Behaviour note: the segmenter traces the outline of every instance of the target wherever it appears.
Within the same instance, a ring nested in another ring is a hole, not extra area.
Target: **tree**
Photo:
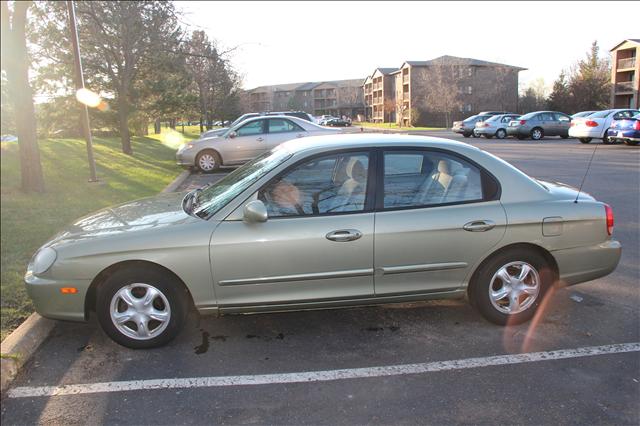
[[[545,84],[544,79],[539,78],[529,83],[528,87],[523,91],[519,97],[518,104],[518,112],[523,113],[539,110],[546,109],[547,105],[547,99],[546,95],[547,91],[547,87]]]
[[[2,67],[5,72],[10,95],[13,102],[13,109],[15,116],[15,125],[19,145],[21,169],[21,184],[23,191],[43,192],[45,188],[37,139],[35,110],[32,95],[33,94],[28,75],[30,62],[26,42],[27,11],[32,2],[24,1],[18,1],[13,3],[13,12],[9,9],[7,1],[2,1],[1,10]]]
[[[442,64],[429,66],[428,74],[429,87],[426,98],[429,110],[434,112],[443,113],[445,116],[445,124],[447,128],[450,127],[450,119],[451,113],[461,108],[462,104],[459,94],[459,89],[455,77],[455,68],[449,65]]]
[[[610,66],[608,58],[599,58],[599,47],[596,40],[594,41],[584,60],[580,60],[573,68],[569,84],[570,91],[575,102],[575,109],[580,111],[587,110],[596,110],[605,109],[609,106],[610,100]]]
[[[554,82],[551,94],[549,96],[547,101],[549,109],[556,111],[560,111],[570,113],[574,112],[572,95],[570,90],[565,71],[563,70],[556,81]]]
[[[388,121],[390,126],[391,126],[392,120],[392,115],[396,108],[396,104],[394,100],[389,98],[388,98],[383,101],[384,114],[386,114],[387,121]]]
[[[133,154],[129,128],[129,119],[137,100],[134,88],[138,82],[147,59],[154,55],[164,55],[177,50],[177,42],[180,30],[172,3],[159,1],[139,2],[83,1],[77,3],[78,21],[80,25],[79,33],[85,71],[94,76],[96,83],[100,83],[103,90],[114,94],[118,116],[119,128],[123,153]]]

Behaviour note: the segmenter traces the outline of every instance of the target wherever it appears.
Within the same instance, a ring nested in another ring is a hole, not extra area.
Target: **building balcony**
[[[408,83],[409,81],[409,75],[405,74],[402,79],[403,83],[404,85],[404,83]]]
[[[635,82],[633,81],[626,81],[624,82],[619,82],[615,84],[615,93],[622,93],[633,92],[634,90]]]
[[[636,61],[636,57],[630,57],[632,58],[627,58],[619,59],[617,62],[617,69],[618,71],[624,69],[631,69],[635,68]]]

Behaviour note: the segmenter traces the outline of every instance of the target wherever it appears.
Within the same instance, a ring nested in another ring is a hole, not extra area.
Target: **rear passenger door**
[[[499,186],[493,177],[472,162],[451,152],[410,148],[384,151],[378,171],[378,186],[376,196],[375,235],[374,245],[375,295],[389,295],[458,290],[476,262],[502,239],[506,225],[506,216],[499,200]]]
[[[272,148],[280,144],[289,140],[306,136],[307,132],[302,127],[290,120],[282,118],[270,118],[268,121],[269,147]]]
[[[567,115],[559,113],[554,113],[556,121],[556,127],[557,135],[562,136],[568,136],[568,133],[571,121],[571,117]]]

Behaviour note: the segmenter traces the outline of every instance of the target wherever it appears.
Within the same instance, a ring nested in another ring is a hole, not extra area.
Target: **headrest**
[[[441,173],[449,175],[451,174],[451,165],[449,161],[450,160],[440,160],[438,164],[438,172]]]
[[[346,168],[346,172],[348,177],[357,181],[363,181],[366,177],[366,170],[361,161],[356,158],[351,158],[348,163]]]

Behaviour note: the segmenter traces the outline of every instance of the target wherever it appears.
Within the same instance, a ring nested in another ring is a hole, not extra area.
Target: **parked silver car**
[[[482,121],[476,122],[474,130],[474,133],[479,136],[484,136],[488,139],[495,137],[499,139],[503,139],[507,137],[507,132],[506,130],[510,121],[518,119],[521,115],[517,114],[502,114],[500,115],[494,115]]]
[[[184,166],[195,167],[204,172],[211,172],[223,165],[234,165],[241,164],[271,149],[281,143],[292,139],[301,138],[314,135],[333,134],[340,130],[323,127],[297,117],[283,116],[259,116],[244,120],[237,125],[227,130],[223,135],[200,139],[181,145],[176,154],[177,163]]]
[[[559,136],[565,139],[569,137],[569,130],[571,121],[571,117],[564,113],[553,111],[537,111],[522,115],[518,120],[512,120],[507,128],[507,132],[508,136],[514,136],[521,140],[528,138],[535,140],[540,140],[547,136]]]
[[[479,115],[474,115],[462,121],[457,121],[453,122],[453,126],[451,130],[456,133],[462,134],[464,137],[468,137],[472,136],[474,137],[478,137],[480,136],[474,133],[475,125],[478,122],[483,121],[491,117],[491,114],[477,114]]]
[[[535,180],[504,161],[471,145],[437,138],[404,135],[344,134],[289,141],[240,167],[214,185],[185,194],[167,194],[102,210],[79,220],[41,247],[29,264],[25,279],[28,293],[40,315],[56,319],[85,321],[93,310],[107,335],[125,346],[139,348],[163,345],[179,332],[192,305],[202,313],[217,314],[316,309],[467,296],[484,317],[497,324],[516,324],[530,319],[552,284],[571,285],[604,276],[614,270],[621,256],[621,244],[612,238],[613,214],[608,206],[566,185]]]
[[[234,127],[246,120],[252,118],[262,116],[274,116],[278,115],[298,117],[298,118],[315,123],[315,121],[311,115],[305,112],[301,111],[288,111],[284,112],[274,112],[252,113],[246,113],[242,115],[232,122],[228,127],[224,127],[216,129],[209,130],[202,133],[199,137],[199,139],[203,139],[208,138],[214,136],[220,136],[225,134],[229,129]]]

